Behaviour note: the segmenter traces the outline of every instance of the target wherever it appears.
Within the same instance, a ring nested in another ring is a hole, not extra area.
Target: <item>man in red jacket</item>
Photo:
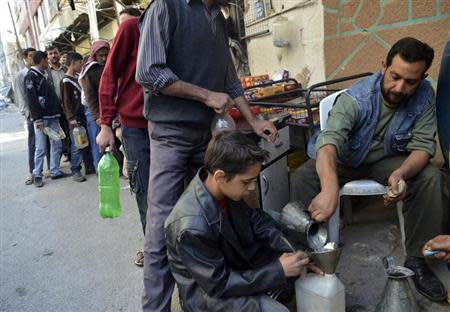
[[[131,18],[120,25],[106,63],[99,86],[99,107],[101,126],[101,130],[97,138],[97,143],[102,151],[108,145],[112,148],[115,139],[111,126],[114,119],[118,113],[122,127],[122,135],[125,152],[127,159],[127,167],[131,191],[135,193],[142,226],[145,235],[147,204],[147,196],[150,160],[149,136],[147,128],[147,121],[143,116],[143,89],[135,80],[136,65],[139,40],[138,18]],[[143,251],[138,251],[135,261],[136,265],[143,266]]]

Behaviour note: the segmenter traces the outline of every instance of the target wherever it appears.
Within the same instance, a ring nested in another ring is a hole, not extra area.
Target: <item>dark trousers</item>
[[[28,142],[27,140],[28,146],[28,157],[29,173],[32,174],[35,167],[34,157],[35,155],[35,134],[34,125],[32,121],[28,118],[27,117],[26,123],[27,121]],[[47,169],[51,168],[50,167],[50,144],[48,136],[47,138],[46,159]]]
[[[144,234],[145,236],[146,217],[148,204],[147,199],[149,175],[150,163],[150,145],[148,129],[146,128],[130,128],[122,125],[122,136],[125,152],[127,159],[127,167],[131,191],[135,194],[141,222]]]
[[[64,114],[62,114],[59,119],[59,121],[60,125],[66,136],[65,139],[61,140],[62,144],[62,155],[69,156],[71,153],[71,135],[70,131],[69,124]]]
[[[406,181],[407,185],[407,194],[404,200],[403,210],[403,214],[405,221],[405,242],[407,255],[410,256],[422,257],[421,249],[427,241],[442,233],[443,228],[444,212],[447,200],[444,197],[444,178],[441,172],[437,168],[429,163],[425,168],[414,177]],[[340,165],[337,165],[337,171],[340,187],[353,180],[365,178],[372,179],[384,185],[388,185],[388,179],[392,172],[401,166],[406,156],[388,157],[371,165],[363,165],[357,168],[353,168]],[[291,200],[300,200],[307,208],[315,196],[320,192],[320,181],[316,169],[316,164],[315,160],[309,160],[302,166],[295,171],[291,178]]]
[[[187,183],[202,165],[207,144],[211,136],[209,129],[194,128],[168,123],[155,123],[149,122],[150,148],[151,152],[150,163],[150,172],[148,194],[148,205],[144,251],[144,282],[143,311],[170,311],[171,299],[174,286],[174,280],[169,268],[167,256],[164,229],[164,222],[184,190]]]

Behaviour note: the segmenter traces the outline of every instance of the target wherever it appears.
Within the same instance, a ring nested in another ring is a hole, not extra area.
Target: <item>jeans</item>
[[[42,174],[44,158],[46,149],[48,145],[47,140],[48,137],[40,130],[34,125],[35,135],[35,143],[36,145],[34,161],[35,165],[33,172],[34,177],[42,178]],[[60,161],[62,146],[61,140],[54,140],[50,139],[50,172],[52,176],[56,176],[60,174]],[[59,125],[58,118],[53,118],[49,119],[43,119],[44,127],[49,127],[56,132],[59,132]]]
[[[97,173],[98,164],[100,160],[101,155],[100,154],[99,148],[96,142],[96,138],[100,131],[100,127],[97,124],[92,114],[87,106],[85,106],[84,109],[85,114],[87,122],[87,130],[89,138],[89,142],[91,149],[94,165],[94,166]]]
[[[194,128],[168,123],[155,123],[149,122],[150,148],[151,152],[148,197],[148,207],[146,223],[146,230],[144,248],[144,294],[142,299],[144,312],[157,311],[170,311],[171,298],[174,287],[174,279],[170,271],[167,256],[164,229],[164,222],[181,195],[186,185],[202,165],[207,144],[211,136],[209,129]]]
[[[129,181],[131,190],[135,195],[144,234],[145,236],[146,216],[148,204],[147,203],[147,198],[150,163],[150,146],[148,130],[147,128],[130,128],[122,125],[122,136],[125,152],[127,159],[127,168],[129,177]]]
[[[35,131],[33,121],[31,121],[28,117],[26,120],[27,125],[28,139],[27,144],[28,142],[28,157],[29,173],[32,174],[35,167],[34,157],[35,155]],[[50,167],[50,144],[48,136],[46,139],[47,143],[47,147],[45,152],[47,167],[48,170]]]

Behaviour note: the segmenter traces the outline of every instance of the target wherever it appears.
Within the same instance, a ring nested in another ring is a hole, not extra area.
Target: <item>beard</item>
[[[401,93],[393,92],[388,90],[384,87],[385,75],[384,73],[382,78],[381,85],[381,90],[383,97],[389,104],[396,105],[407,102],[410,98],[412,96],[405,93]]]

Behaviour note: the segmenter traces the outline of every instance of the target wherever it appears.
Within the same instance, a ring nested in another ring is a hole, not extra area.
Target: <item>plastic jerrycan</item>
[[[107,149],[98,165],[98,174],[99,196],[99,213],[102,218],[115,218],[121,216],[120,195],[119,170],[119,166],[114,156]]]
[[[326,274],[323,276],[316,274],[308,273],[308,275],[305,270],[296,282],[296,292],[297,312],[345,312],[345,289],[343,285],[337,277],[336,274]]]

